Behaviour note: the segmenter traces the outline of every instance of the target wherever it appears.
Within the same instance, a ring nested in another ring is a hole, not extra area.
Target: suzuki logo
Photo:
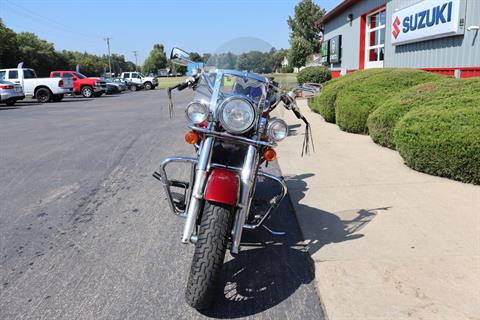
[[[397,15],[393,23],[393,29],[392,33],[395,39],[397,39],[397,38],[400,33],[400,29],[399,27],[401,23],[401,22]]]

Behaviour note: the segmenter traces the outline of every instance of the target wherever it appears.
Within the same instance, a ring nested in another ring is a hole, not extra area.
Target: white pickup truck
[[[66,93],[73,93],[73,80],[66,78],[38,78],[34,70],[26,68],[16,68],[14,69],[0,69],[0,79],[12,82],[21,85],[26,96],[34,97],[41,103],[45,103],[51,101],[57,102],[61,101]]]
[[[158,86],[158,79],[155,77],[147,77],[142,74],[143,73],[137,72],[124,72],[121,74],[121,78],[125,81],[125,80],[133,83],[139,84],[143,84],[145,89],[148,90],[155,89],[156,86]]]

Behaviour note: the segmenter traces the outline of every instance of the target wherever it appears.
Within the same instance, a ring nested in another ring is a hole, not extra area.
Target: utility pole
[[[111,65],[110,48],[110,40],[113,39],[108,37],[103,39],[106,41],[108,49],[108,55],[109,71],[110,75],[108,76],[111,77],[112,75],[111,69]]]
[[[133,53],[135,57],[135,71],[139,71],[137,69],[137,59],[138,51],[136,50],[134,51],[133,52]]]

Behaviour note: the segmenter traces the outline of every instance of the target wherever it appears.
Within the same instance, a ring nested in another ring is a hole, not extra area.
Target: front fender
[[[227,169],[215,168],[211,172],[206,185],[204,195],[205,200],[217,202],[229,205],[236,206],[238,202],[240,184],[238,175],[234,172]]]

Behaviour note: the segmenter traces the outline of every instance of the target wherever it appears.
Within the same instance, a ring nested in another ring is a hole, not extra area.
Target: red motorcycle
[[[275,144],[288,136],[288,126],[283,120],[269,116],[271,111],[281,104],[305,122],[306,129],[302,155],[309,150],[311,133],[309,124],[302,115],[295,101],[297,90],[312,92],[319,92],[319,86],[311,84],[288,92],[282,91],[278,84],[270,79],[256,74],[233,70],[216,70],[208,72],[200,72],[168,90],[170,101],[170,112],[174,112],[170,93],[175,90],[193,89],[195,93],[193,101],[188,104],[185,111],[190,131],[185,134],[185,141],[195,148],[196,157],[171,157],[164,160],[154,176],[163,183],[171,210],[177,215],[186,219],[181,242],[195,244],[195,249],[185,295],[187,302],[196,309],[205,309],[211,305],[227,247],[234,254],[239,253],[243,229],[258,229],[287,194],[287,188],[283,179],[258,170],[262,164],[276,159]],[[259,177],[277,182],[281,191],[268,202],[265,210],[258,212],[251,210],[255,187]],[[187,181],[172,179],[167,174],[168,165],[182,163],[190,168]],[[171,61],[177,64],[186,65],[193,62],[189,60],[189,53],[175,47],[171,54]]]

